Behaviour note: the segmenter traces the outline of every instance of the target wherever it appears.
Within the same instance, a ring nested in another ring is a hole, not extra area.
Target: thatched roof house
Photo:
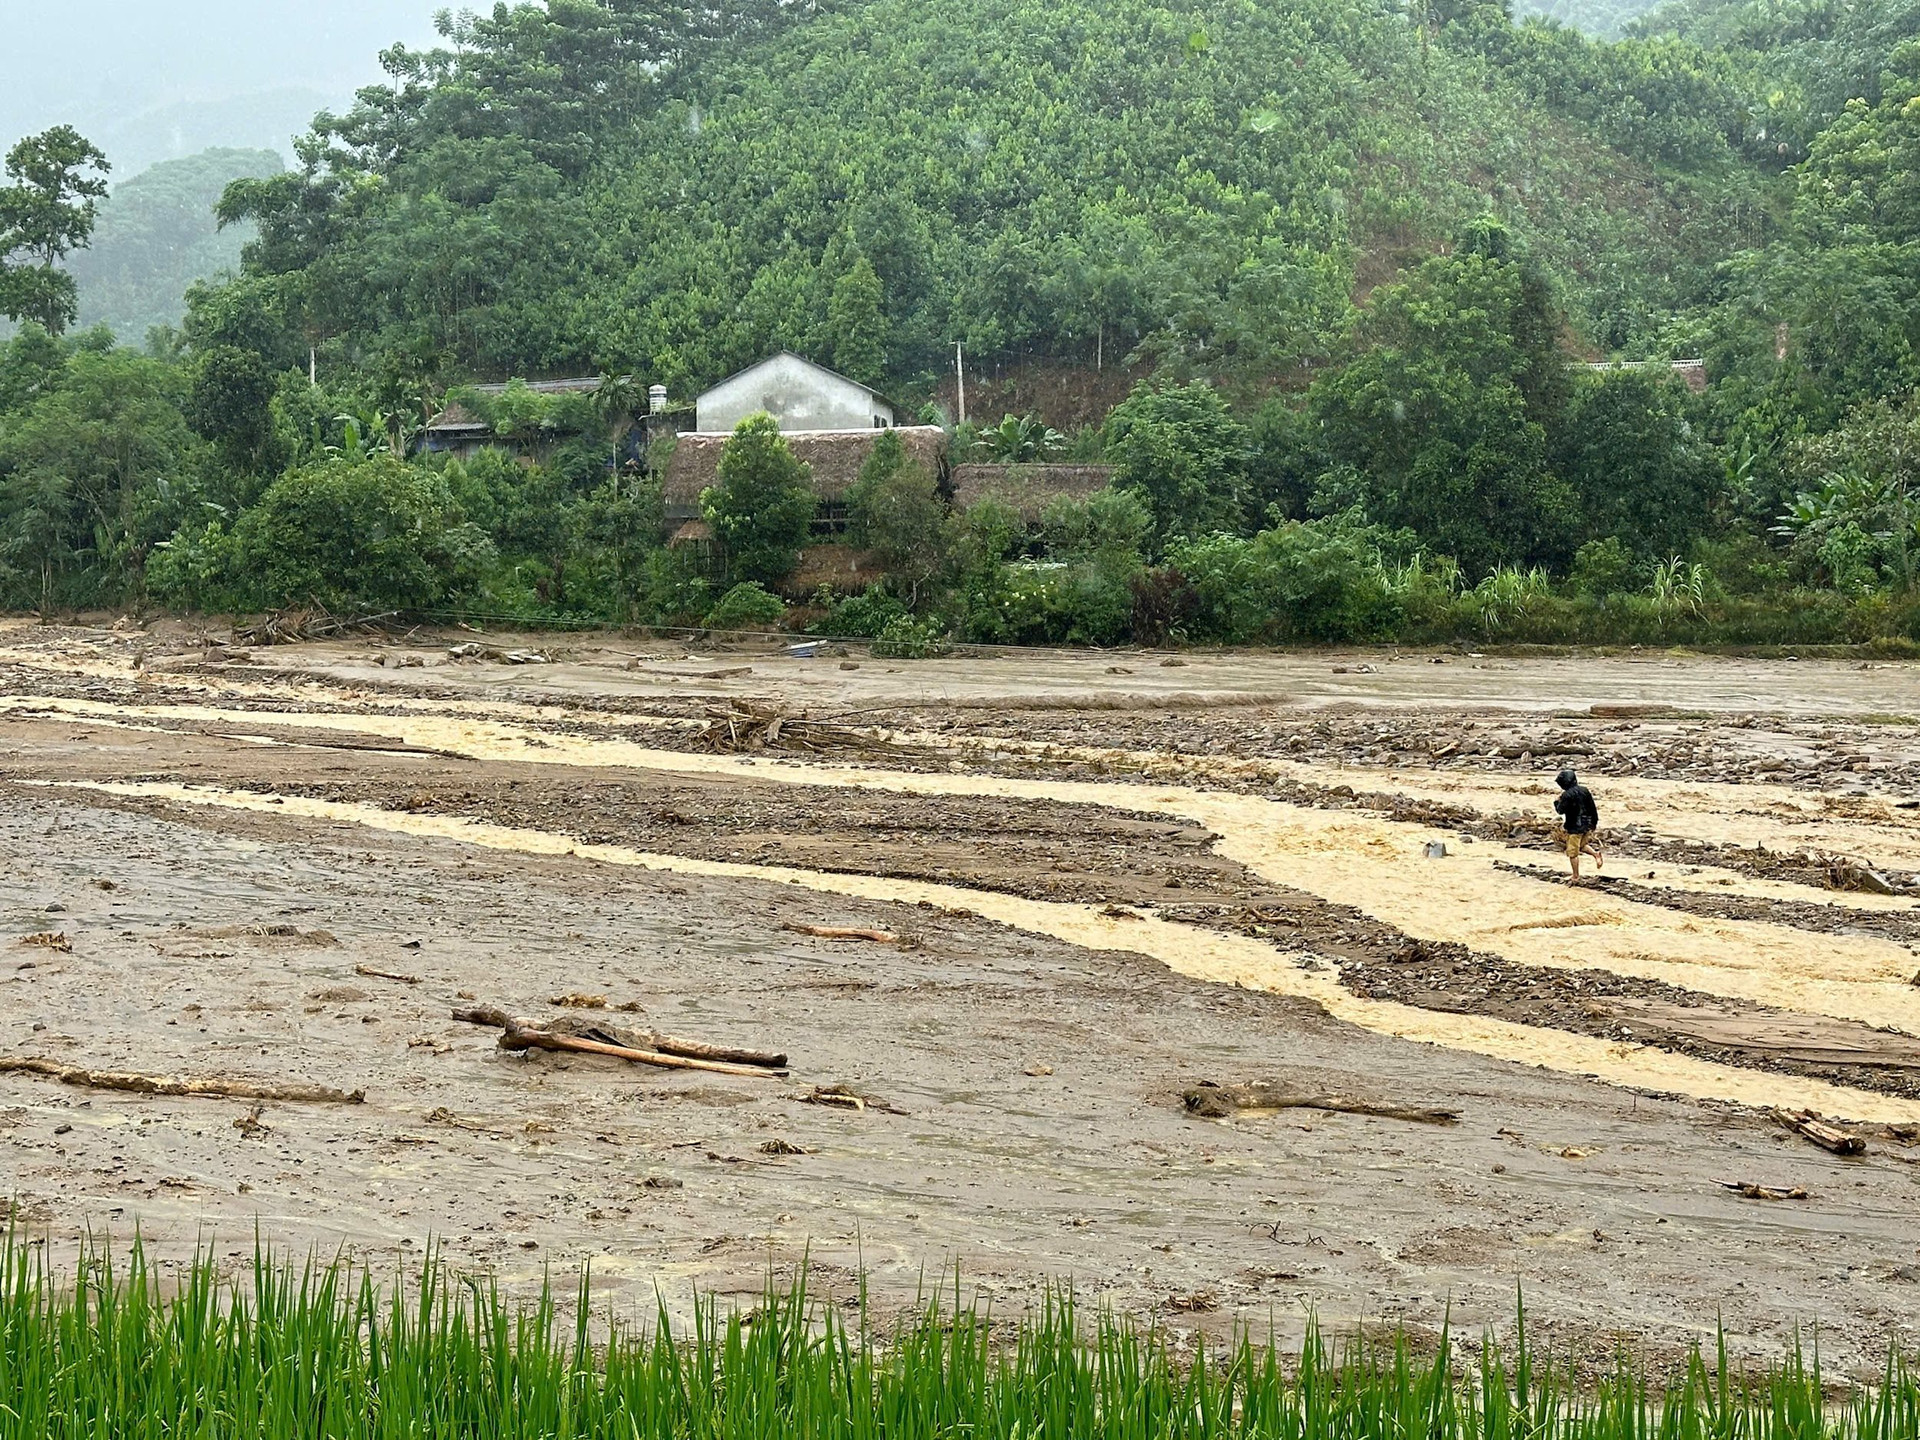
[[[1006,505],[1030,520],[1037,519],[1049,501],[1062,496],[1083,500],[1109,485],[1114,467],[1099,465],[1042,463],[1030,464],[964,463],[953,468],[952,485],[954,509],[964,511],[988,498]]]
[[[456,401],[449,401],[442,410],[429,421],[421,433],[420,446],[428,452],[450,451],[460,459],[469,459],[482,447],[502,443],[489,423]],[[521,381],[530,392],[543,395],[592,394],[601,387],[602,377],[593,376],[550,380]],[[506,393],[508,382],[477,384],[470,387],[475,394],[492,397]]]
[[[813,487],[825,507],[841,505],[880,436],[890,433],[898,437],[909,458],[921,462],[937,480],[943,477],[947,447],[946,432],[933,425],[878,430],[851,430],[792,432],[783,436],[796,457],[810,467]],[[724,433],[689,432],[678,435],[663,480],[663,498],[668,522],[684,521],[700,516],[700,492],[716,483],[720,457],[729,435]]]

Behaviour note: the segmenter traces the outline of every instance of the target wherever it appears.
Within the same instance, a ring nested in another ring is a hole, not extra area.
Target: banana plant
[[[1027,463],[1040,462],[1057,457],[1066,447],[1066,437],[1034,416],[1018,417],[1009,414],[997,425],[980,432],[976,444],[989,458],[1004,463]]]

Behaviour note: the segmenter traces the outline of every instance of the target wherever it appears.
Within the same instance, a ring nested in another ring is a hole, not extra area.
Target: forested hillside
[[[236,180],[217,202],[222,224],[257,226],[238,279],[194,289],[177,348],[151,355],[25,330],[0,368],[1,585],[14,604],[334,605],[699,622],[730,585],[783,587],[821,625],[1022,641],[1491,635],[1863,638],[1911,631],[1920,289],[1914,206],[1920,84],[1915,0],[1677,0],[1613,43],[1467,0],[1410,11],[1363,1],[847,0],[689,12],[626,0],[553,0],[446,20],[444,49],[386,53],[389,82],[315,124],[290,172]],[[740,497],[714,496],[719,559],[665,548],[658,491],[616,474],[606,428],[654,381],[681,397],[780,346],[812,354],[931,417],[958,343],[976,366],[1044,367],[1059,388],[1119,364],[1143,383],[1099,425],[1059,437],[1042,416],[950,431],[952,457],[1105,460],[1115,489],[1037,520],[994,510],[949,515],[931,476],[896,454],[861,480],[850,534],[886,575],[873,594],[801,596],[791,576],[810,508],[778,443],[743,437]],[[467,396],[512,443],[468,463],[413,452],[421,422],[463,381],[566,374],[618,376],[593,403]],[[11,283],[57,314],[54,262],[20,239]],[[775,538],[731,529],[748,497],[797,523]],[[1704,394],[1666,377],[1678,357],[1707,360]],[[755,591],[722,615],[780,616],[780,602]],[[139,437],[102,460],[90,448],[107,432]]]
[[[412,60],[400,83],[318,130],[305,176],[236,195],[233,210],[262,220],[261,273],[300,276],[307,329],[345,363],[397,345],[427,343],[476,371],[643,368],[678,386],[713,378],[782,343],[899,380],[927,371],[953,342],[1090,361],[1146,343],[1146,355],[1180,370],[1264,381],[1325,354],[1342,332],[1357,279],[1377,278],[1443,243],[1461,221],[1489,207],[1529,240],[1602,347],[1655,345],[1661,318],[1699,296],[1705,277],[1753,224],[1744,99],[1721,65],[1679,43],[1608,55],[1564,32],[1521,47],[1486,38],[1503,14],[1470,11],[1429,35],[1396,11],[1340,0],[1167,8],[1141,0],[960,0],[936,7],[872,0],[740,43],[702,47],[657,84],[630,73],[635,61],[673,40],[587,11],[537,40],[524,20],[474,23],[458,58]],[[878,326],[853,303],[863,260],[881,285]],[[528,48],[569,51],[568,62],[536,72]]]
[[[194,282],[239,269],[244,232],[219,228],[213,211],[225,187],[237,178],[269,176],[285,165],[272,151],[215,149],[179,160],[162,162],[118,184],[101,204],[90,246],[73,254],[69,266],[79,286],[79,325],[105,324],[125,343],[141,343],[153,326],[177,326],[184,317],[187,291]]]

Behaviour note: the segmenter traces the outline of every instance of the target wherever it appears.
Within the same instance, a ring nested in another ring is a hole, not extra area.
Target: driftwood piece
[[[367,977],[389,980],[411,985],[421,984],[420,977],[402,973],[382,970],[366,964],[356,964],[354,968],[356,974]]]
[[[1806,1189],[1797,1186],[1783,1187],[1766,1186],[1751,1182],[1721,1180],[1717,1182],[1720,1186],[1745,1198],[1773,1201],[1786,1200],[1802,1200],[1810,1198]]]
[[[707,1072],[765,1078],[780,1078],[787,1072],[763,1067],[698,1059],[618,1045],[572,1036],[555,1034],[541,1029],[511,1024],[503,1030],[499,1043],[501,1048],[518,1051],[534,1048],[552,1051],[602,1055],[662,1068],[699,1070]]]
[[[724,1046],[649,1031],[622,1033],[618,1028],[595,1023],[581,1028],[581,1032],[567,1037],[614,1045],[624,1050],[653,1052],[678,1058],[750,1067],[768,1071],[784,1071],[789,1061],[785,1053]],[[512,1017],[499,1007],[482,1005],[454,1008],[451,1018],[467,1023],[507,1030],[535,1031],[545,1034],[561,1033],[550,1026]],[[640,1043],[626,1043],[629,1037]]]
[[[894,932],[854,927],[827,926],[796,922],[783,922],[780,928],[789,932],[820,938],[833,939],[859,939],[885,944],[900,944],[903,938]]]
[[[909,1112],[880,1097],[858,1093],[844,1083],[817,1087],[792,1097],[800,1102],[847,1110],[857,1113],[870,1111],[906,1116]]]
[[[1775,1110],[1772,1117],[1781,1125],[1824,1149],[1836,1154],[1851,1156],[1865,1153],[1867,1147],[1864,1139],[1855,1133],[1826,1122],[1813,1112]]]
[[[1333,1094],[1294,1093],[1267,1082],[1231,1086],[1204,1081],[1182,1093],[1187,1111],[1208,1118],[1224,1118],[1242,1110],[1274,1110],[1300,1108],[1365,1115],[1429,1124],[1452,1125],[1458,1121],[1458,1112],[1452,1109],[1398,1105]]]
[[[112,1090],[149,1095],[206,1098],[237,1098],[294,1103],[322,1103],[363,1104],[365,1090],[346,1091],[317,1085],[263,1083],[226,1079],[185,1079],[125,1072],[94,1071],[39,1057],[0,1057],[0,1073],[37,1074],[79,1087]]]
[[[517,1023],[505,1011],[495,1006],[477,1005],[465,1007],[455,1007],[451,1013],[454,1020],[486,1027],[505,1029]]]
[[[650,1032],[653,1049],[668,1055],[751,1066],[771,1070],[784,1070],[789,1062],[786,1053],[716,1045],[657,1032]]]

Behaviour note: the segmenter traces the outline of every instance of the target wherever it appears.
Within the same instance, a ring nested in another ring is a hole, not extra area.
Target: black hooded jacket
[[[1564,828],[1569,834],[1589,834],[1598,827],[1598,814],[1593,798],[1585,786],[1576,783],[1565,788],[1554,803],[1554,809],[1561,815]]]

